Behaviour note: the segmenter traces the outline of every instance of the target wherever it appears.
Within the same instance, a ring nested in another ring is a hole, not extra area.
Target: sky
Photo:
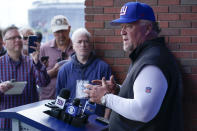
[[[0,28],[6,28],[8,26],[13,24],[19,27],[24,26],[29,26],[27,25],[28,23],[28,9],[32,7],[32,2],[37,1],[35,0],[1,0],[0,9]],[[48,0],[49,1],[55,1],[72,2],[84,2],[84,0]],[[47,0],[43,0],[46,1],[48,1]]]

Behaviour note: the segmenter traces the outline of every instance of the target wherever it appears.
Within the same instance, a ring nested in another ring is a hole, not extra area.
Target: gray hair
[[[158,22],[154,22],[147,20],[140,20],[140,24],[144,25],[147,24],[152,24],[152,27],[153,31],[154,31],[159,34],[161,32],[161,28],[159,26]]]
[[[83,35],[87,36],[88,40],[90,40],[91,36],[91,35],[88,31],[88,30],[84,28],[80,28],[76,30],[73,32],[71,39],[73,43],[77,36],[78,37],[79,35]]]
[[[19,30],[19,31],[21,34],[22,35],[26,34],[28,32],[32,34],[35,34],[35,32],[33,31],[34,30],[29,27],[24,27]]]

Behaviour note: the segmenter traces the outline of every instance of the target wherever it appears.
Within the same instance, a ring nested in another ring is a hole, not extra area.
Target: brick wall
[[[185,131],[192,131],[197,130],[197,58],[197,0],[138,0],[139,2],[143,2],[148,4],[152,6],[155,12],[157,20],[158,20],[162,29],[161,35],[165,36],[167,44],[177,58],[180,64],[183,75],[184,93],[183,99],[184,119],[184,125]],[[122,83],[126,75],[127,71],[130,61],[127,54],[122,50],[122,46],[120,34],[120,28],[112,26],[108,23],[112,20],[119,17],[120,8],[123,4],[133,0],[86,0],[85,3],[86,6],[85,11],[85,25],[88,30],[92,33],[93,37],[94,46],[96,50],[98,56],[107,62],[111,66],[113,73],[117,79],[118,83]]]

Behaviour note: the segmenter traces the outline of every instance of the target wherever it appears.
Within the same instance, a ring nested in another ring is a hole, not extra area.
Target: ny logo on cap
[[[120,15],[125,15],[127,10],[127,6],[123,6],[120,11]]]
[[[67,25],[67,23],[65,19],[58,19],[55,21],[56,25]]]

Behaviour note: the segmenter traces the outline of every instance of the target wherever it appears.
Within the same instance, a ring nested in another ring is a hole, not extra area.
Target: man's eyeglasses
[[[23,38],[20,36],[15,36],[11,37],[5,39],[7,40],[14,40],[18,39],[21,40]]]
[[[29,38],[24,36],[23,35],[23,40],[27,40]]]

